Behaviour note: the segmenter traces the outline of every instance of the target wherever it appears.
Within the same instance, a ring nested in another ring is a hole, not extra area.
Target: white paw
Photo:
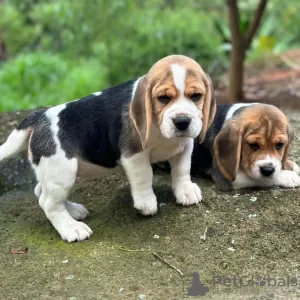
[[[83,205],[75,203],[68,201],[66,201],[65,205],[67,210],[71,216],[73,218],[76,220],[81,220],[85,219],[88,215],[89,213],[88,211]]]
[[[298,166],[299,165],[294,162],[293,163],[293,171],[297,173],[299,176],[300,174],[300,167]]]
[[[177,203],[182,205],[187,206],[200,203],[202,199],[201,191],[197,184],[190,182],[192,181],[187,181],[177,184],[177,185],[174,189],[173,188]]]
[[[38,181],[38,183],[35,188],[34,191],[35,194],[37,198],[40,198],[42,191],[42,187],[40,183]]]
[[[300,177],[296,172],[288,170],[282,170],[276,179],[276,184],[280,186],[290,188],[299,187],[300,185]]]
[[[62,239],[68,242],[81,241],[86,239],[90,237],[90,236],[93,232],[92,231],[85,223],[76,221],[72,219],[71,221],[65,222],[58,225],[60,226],[55,226],[57,230],[61,236]]]
[[[141,214],[147,216],[153,215],[157,213],[157,201],[156,197],[154,193],[148,193],[150,194],[136,196],[136,195],[133,197],[134,201],[134,208],[135,208],[140,211]]]

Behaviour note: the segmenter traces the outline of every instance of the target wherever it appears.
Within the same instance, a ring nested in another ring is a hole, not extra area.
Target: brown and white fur
[[[199,145],[196,140],[192,160],[192,174],[210,173],[218,188],[222,190],[226,190],[256,187],[270,187],[274,186],[287,187],[300,187],[299,166],[288,159],[288,150],[293,137],[292,130],[283,112],[274,106],[265,104],[251,103],[246,104],[242,103],[232,105],[217,105],[217,111],[212,125],[208,131],[204,143]]]
[[[69,242],[85,240],[93,233],[85,223],[77,221],[85,218],[89,212],[84,206],[66,200],[79,174],[88,174],[91,169],[97,173],[104,173],[119,165],[123,167],[130,183],[134,206],[144,215],[154,215],[157,211],[157,200],[152,188],[153,174],[151,164],[160,161],[169,161],[172,167],[172,187],[178,204],[191,205],[199,203],[202,198],[200,188],[191,181],[190,170],[193,139],[200,135],[200,140],[203,140],[215,114],[215,102],[210,80],[196,61],[184,56],[174,55],[163,58],[154,65],[145,76],[71,102],[35,112],[23,121],[0,148],[0,161],[23,150],[27,150],[29,160],[35,172],[38,183],[35,189],[41,207],[49,220],[64,240]]]

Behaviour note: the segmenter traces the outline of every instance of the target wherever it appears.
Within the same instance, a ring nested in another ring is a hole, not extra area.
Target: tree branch
[[[229,24],[231,35],[231,43],[234,44],[240,40],[241,36],[240,30],[239,27],[239,12],[237,2],[237,0],[227,0],[228,12],[229,20]]]
[[[256,10],[255,15],[251,23],[245,36],[245,43],[246,49],[249,47],[256,32],[259,27],[264,11],[266,7],[267,1],[268,0],[260,0],[260,2]]]

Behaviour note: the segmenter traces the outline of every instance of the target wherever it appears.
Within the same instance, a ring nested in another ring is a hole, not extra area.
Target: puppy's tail
[[[16,129],[11,133],[4,144],[0,146],[0,161],[1,161],[14,155],[26,149],[28,144],[29,137],[31,133],[31,128],[27,128],[27,129],[18,130]]]

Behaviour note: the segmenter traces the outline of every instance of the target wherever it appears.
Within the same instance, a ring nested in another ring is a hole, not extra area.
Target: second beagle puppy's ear
[[[242,138],[242,132],[243,130],[236,120],[228,120],[222,129],[216,137],[214,143],[213,147],[216,161],[219,169],[222,174],[227,180],[231,182],[235,180],[239,167],[240,162]]]
[[[285,147],[282,162],[282,168],[285,170],[293,170],[294,167],[292,162],[288,160],[288,153],[289,147],[294,138],[294,134],[289,124],[288,126],[287,132],[288,138],[288,143]]]
[[[151,125],[152,121],[152,111],[151,92],[147,76],[138,79],[136,88],[133,91],[132,99],[130,105],[130,116],[140,137],[142,148],[145,149],[149,138]]]
[[[207,131],[212,123],[214,119],[216,111],[216,103],[212,81],[208,74],[205,74],[204,81],[204,83],[206,87],[206,92],[203,105],[202,129],[200,133],[199,138],[200,144],[204,141]]]

